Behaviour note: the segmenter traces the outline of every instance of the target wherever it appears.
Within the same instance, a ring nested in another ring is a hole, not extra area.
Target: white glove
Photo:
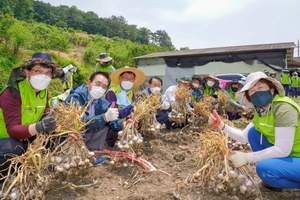
[[[244,106],[242,106],[242,108],[244,111],[248,111],[250,109],[248,107]]]
[[[104,116],[105,116],[105,120],[108,122],[110,121],[114,121],[118,119],[119,115],[119,112],[117,108],[109,108],[107,112],[106,112]]]
[[[246,153],[241,152],[237,151],[234,151],[234,154],[228,157],[228,161],[229,160],[233,163],[234,167],[239,168],[243,166],[248,163],[248,154]]]
[[[161,106],[162,110],[166,110],[170,108],[170,103],[166,101],[164,101]]]

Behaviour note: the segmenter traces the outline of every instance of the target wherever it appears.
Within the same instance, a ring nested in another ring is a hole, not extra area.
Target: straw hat
[[[280,82],[273,78],[269,77],[264,73],[260,71],[256,72],[254,72],[249,74],[246,79],[246,83],[242,89],[238,92],[236,94],[237,100],[238,98],[239,103],[247,107],[253,107],[253,104],[247,100],[245,93],[245,91],[249,90],[250,89],[261,79],[265,79],[273,83],[278,91],[280,96],[285,96],[285,91],[283,87]]]
[[[111,84],[114,85],[119,85],[120,83],[119,79],[120,75],[124,72],[131,72],[135,74],[135,80],[133,86],[133,88],[137,87],[144,83],[146,77],[143,71],[137,68],[135,68],[126,66],[123,68],[118,69],[112,73],[111,74],[110,76],[111,80]]]
[[[103,62],[108,62],[112,60],[113,58],[108,56],[107,53],[100,53],[98,60],[97,58],[96,61]]]
[[[70,88],[68,91],[67,89],[64,93],[57,96],[60,100],[64,101],[69,95],[70,93]]]
[[[226,83],[225,89],[229,89],[231,86],[231,84],[238,84],[238,88],[242,88],[243,86],[244,85],[237,80],[238,79],[233,79],[233,80]]]
[[[219,84],[219,81],[214,74],[209,74],[208,76],[204,77],[204,81],[206,82],[206,80],[208,77],[213,79],[216,80],[216,84]]]
[[[192,78],[191,77],[185,76],[186,77],[177,78],[175,79],[178,84],[181,83],[191,83],[192,82]]]

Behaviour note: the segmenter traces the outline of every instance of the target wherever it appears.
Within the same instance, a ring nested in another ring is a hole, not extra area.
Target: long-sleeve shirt
[[[21,97],[16,98],[16,96],[15,98],[8,87],[0,96],[0,106],[2,110],[4,119],[6,126],[7,131],[12,139],[26,139],[32,137],[28,130],[29,125],[22,125],[21,106]],[[43,115],[43,117],[45,116],[47,111],[49,111],[49,107],[48,103],[47,103],[45,111]]]
[[[133,107],[132,105],[128,105],[128,106],[120,110],[119,111],[119,118],[121,119],[126,117],[130,114]],[[113,91],[109,91],[106,95],[106,100],[110,102],[110,103],[115,102],[115,108],[118,108],[117,99],[116,95]],[[135,96],[133,96],[132,101],[135,101]]]

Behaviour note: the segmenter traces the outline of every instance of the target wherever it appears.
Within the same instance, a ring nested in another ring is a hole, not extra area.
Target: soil
[[[207,193],[198,183],[188,183],[186,180],[200,168],[197,165],[197,154],[193,150],[198,148],[200,134],[190,133],[181,129],[175,129],[171,132],[165,132],[162,128],[159,136],[154,139],[145,139],[142,158],[152,163],[156,168],[165,172],[158,171],[148,172],[143,171],[144,168],[138,163],[131,164],[129,159],[125,159],[120,163],[128,163],[126,167],[120,164],[109,164],[113,157],[107,154],[99,155],[106,157],[106,161],[100,165],[92,167],[89,174],[85,174],[83,178],[79,178],[68,184],[64,182],[58,183],[55,180],[50,190],[45,193],[45,200],[51,200],[55,199],[66,200],[111,200],[115,199],[126,200],[209,200],[233,199],[236,200],[253,199],[258,200],[258,197],[247,198],[241,194],[232,195],[225,192],[219,194],[211,193]],[[264,200],[283,199],[300,199],[300,190],[296,189],[284,189],[283,192],[274,192],[270,191],[262,192],[262,196]],[[244,127],[247,123],[247,119],[236,120],[235,123]],[[203,127],[203,131],[210,129],[207,127]]]

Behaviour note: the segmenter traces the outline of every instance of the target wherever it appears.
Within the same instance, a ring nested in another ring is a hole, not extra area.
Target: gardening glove
[[[248,156],[247,153],[239,152],[240,151],[235,151],[234,154],[233,154],[226,158],[233,163],[234,167],[239,168],[243,166],[249,162],[248,160]]]
[[[250,109],[248,107],[244,106],[242,106],[242,108],[244,111],[248,111]]]
[[[107,112],[104,114],[105,120],[106,121],[108,122],[117,120],[119,116],[119,112],[117,108],[109,108]]]
[[[56,128],[56,123],[53,116],[54,112],[54,110],[51,110],[49,114],[46,116],[40,121],[36,123],[35,127],[37,132],[39,133],[46,132],[50,132],[55,130]]]
[[[170,103],[166,101],[164,101],[161,106],[162,110],[166,110],[170,108]]]
[[[208,125],[215,128],[220,127],[221,129],[224,128],[224,123],[220,118],[220,117],[216,111],[217,110],[212,110],[212,114],[210,116],[208,120]]]

